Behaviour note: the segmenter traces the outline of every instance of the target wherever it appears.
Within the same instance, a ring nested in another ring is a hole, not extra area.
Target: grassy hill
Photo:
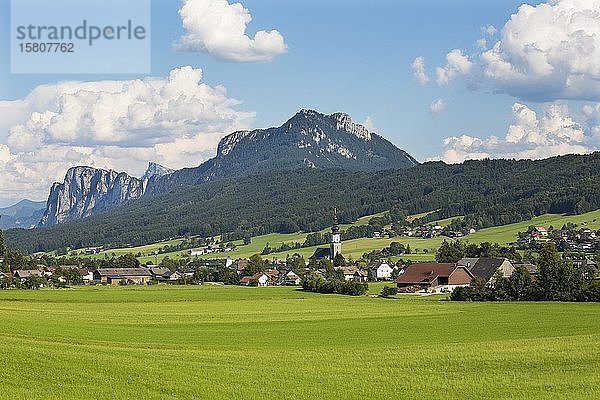
[[[0,334],[2,341],[0,360],[1,399],[61,399],[65,400],[136,399],[392,399],[597,399],[600,395],[600,306],[596,304],[568,303],[454,303],[439,297],[401,296],[397,299],[327,295],[299,292],[295,288],[197,287],[155,286],[151,287],[82,287],[70,290],[0,291]]]
[[[546,214],[527,221],[484,229],[461,239],[477,244],[485,242],[494,242],[505,244],[515,241],[518,233],[526,230],[530,225],[560,228],[563,224],[574,223],[580,226],[588,226],[593,229],[600,229],[600,209],[585,214],[574,215]],[[397,237],[395,238],[364,238],[343,241],[343,252],[346,257],[357,259],[365,253],[385,247],[394,241],[409,245],[416,253],[406,257],[416,261],[423,261],[432,260],[437,249],[443,241],[449,238],[439,237],[431,239],[424,239],[408,237]],[[272,247],[278,247],[284,243],[303,242],[306,237],[307,233],[279,234],[275,233],[253,237],[250,245],[244,246],[241,241],[233,242],[239,247],[236,251],[206,256],[210,258],[247,258],[254,254],[262,252],[267,243]],[[174,239],[169,241],[143,246],[128,248],[114,249],[91,257],[101,257],[131,253],[137,254],[139,251],[143,255],[140,259],[143,263],[160,261],[163,257],[168,256],[172,258],[187,256],[188,252],[184,251],[157,255],[152,254],[161,247],[180,243],[184,239]],[[296,252],[307,258],[313,254],[317,246],[285,252],[268,254],[268,258],[281,260]],[[369,219],[375,216],[382,216],[380,213],[360,218],[353,224],[346,224],[341,226],[343,230],[353,225],[362,225],[367,224]],[[443,226],[447,225],[454,219],[463,217],[455,217],[433,222]],[[320,232],[329,232],[328,228]]]

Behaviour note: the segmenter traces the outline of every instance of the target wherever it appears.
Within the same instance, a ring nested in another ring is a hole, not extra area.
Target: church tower
[[[335,256],[342,253],[341,237],[338,222],[337,213],[337,209],[334,209],[334,220],[332,228],[332,235],[330,247],[330,256],[332,261],[335,257]]]

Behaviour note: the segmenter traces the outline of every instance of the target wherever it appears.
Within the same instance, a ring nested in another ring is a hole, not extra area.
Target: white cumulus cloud
[[[446,66],[436,68],[436,82],[441,86],[449,84],[452,80],[458,76],[470,73],[473,67],[473,63],[468,56],[464,54],[462,50],[458,49],[454,49],[446,55]]]
[[[246,33],[246,29],[252,18],[249,10],[239,3],[230,4],[227,0],[182,0],[179,12],[185,33],[174,45],[177,50],[207,53],[222,61],[237,62],[269,62],[276,56],[284,53],[288,50],[283,37],[277,30],[266,31],[262,30],[257,32],[252,39]]]
[[[483,38],[479,39],[476,44],[480,51],[467,56],[455,50],[448,54],[446,66],[437,67],[437,84],[446,86],[452,79],[461,75],[468,75],[483,87],[524,100],[540,102],[550,102],[558,100],[581,100],[600,101],[600,0],[553,0],[535,6],[525,4],[521,5],[500,30],[499,40],[490,43],[489,50],[486,36],[490,37],[496,34],[495,28],[490,26],[482,28]]]
[[[446,138],[443,142],[443,153],[440,159],[449,163],[457,163],[469,159],[497,158],[538,159],[559,155],[575,153],[580,154],[590,153],[598,149],[600,144],[600,135],[596,136],[599,126],[577,121],[572,117],[566,105],[557,103],[545,104],[540,116],[526,105],[519,103],[515,103],[512,108],[514,122],[509,127],[504,137],[492,136],[482,139],[466,135]]]
[[[36,87],[25,99],[14,101],[0,101],[0,120],[11,120],[11,126],[1,125],[6,130],[0,133],[0,198],[20,199],[26,197],[41,199],[45,197],[52,181],[61,181],[67,168],[78,165],[87,165],[124,171],[140,176],[149,161],[155,161],[173,168],[196,166],[213,156],[219,139],[233,131],[247,128],[254,114],[236,111],[233,107],[240,103],[228,97],[225,87],[220,86],[212,87],[202,83],[202,70],[189,67],[175,69],[165,78],[149,78],[141,80],[81,82],[63,82]]]
[[[425,66],[425,57],[420,56],[415,59],[411,65],[411,69],[415,78],[423,85],[429,82],[429,77],[426,71]]]
[[[446,109],[447,105],[447,103],[442,99],[436,99],[431,103],[430,108],[430,113],[434,116],[438,115],[440,113]]]

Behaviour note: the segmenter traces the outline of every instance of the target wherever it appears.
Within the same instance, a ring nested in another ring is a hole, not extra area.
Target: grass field
[[[530,225],[560,228],[564,224],[570,222],[582,226],[588,226],[594,229],[600,229],[600,209],[592,212],[575,216],[551,214],[540,216],[528,221],[483,229],[462,239],[477,244],[484,242],[496,242],[502,244],[506,244],[516,240],[518,232],[526,231]],[[410,246],[413,251],[418,250],[417,254],[411,254],[409,258],[415,261],[428,261],[433,259],[435,252],[445,238],[421,239],[407,237],[389,238],[362,238],[343,242],[343,252],[345,257],[355,259],[359,258],[365,253],[388,246],[393,240]],[[267,242],[272,247],[278,247],[285,243],[304,242],[307,233],[300,232],[292,234],[271,234],[253,237],[251,245],[243,246],[241,240],[234,243],[239,246],[237,250],[233,252],[210,255],[211,258],[247,258],[254,254],[261,253]],[[188,252],[184,251],[158,255],[153,255],[154,251],[167,244],[171,245],[179,243],[182,239],[175,239],[170,241],[132,248],[114,249],[91,257],[101,257],[131,253],[142,253],[141,262],[159,262],[163,257],[168,256],[172,258],[187,256]],[[308,258],[315,252],[316,246],[297,250],[270,254],[268,258],[281,260],[296,252]],[[367,224],[369,219],[382,214],[377,214],[360,218],[353,224],[341,225],[343,230],[353,225],[362,225]],[[435,222],[446,227],[452,220],[463,217],[454,217]],[[424,213],[414,217],[428,215]],[[320,232],[329,232],[328,228]]]
[[[89,287],[58,291],[0,291],[1,340],[0,355],[1,399],[433,399],[600,399],[600,304],[522,303],[451,303],[439,297],[404,296],[398,299],[360,298],[304,293],[292,288],[182,287]]]

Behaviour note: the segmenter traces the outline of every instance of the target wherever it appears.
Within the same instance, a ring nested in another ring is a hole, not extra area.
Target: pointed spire
[[[339,229],[337,213],[337,209],[335,206],[334,211],[334,219],[332,229],[332,233],[337,234],[335,233],[339,233]]]

